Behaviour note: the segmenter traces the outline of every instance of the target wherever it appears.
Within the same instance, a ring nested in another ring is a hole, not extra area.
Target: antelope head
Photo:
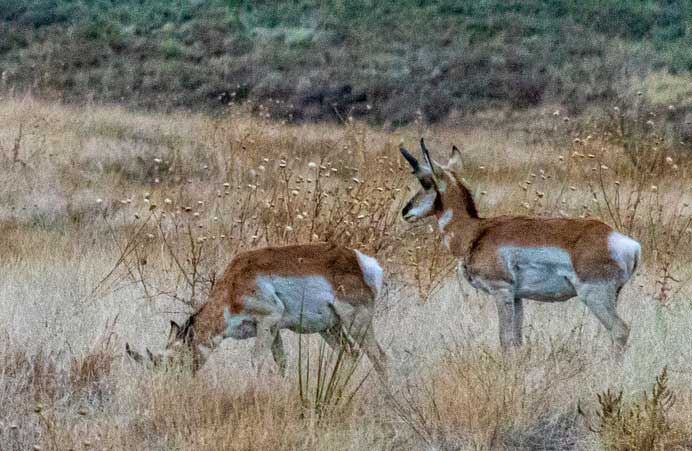
[[[130,347],[129,343],[126,343],[126,353],[136,362],[149,366],[158,366],[164,364],[168,366],[183,365],[188,362],[192,362],[192,368],[194,373],[204,362],[206,355],[200,351],[194,342],[194,337],[193,316],[182,326],[178,325],[175,321],[171,321],[169,334],[166,346],[163,352],[159,354],[154,354],[146,347],[146,357],[145,357]]]
[[[416,177],[420,184],[420,188],[404,207],[402,211],[403,218],[408,222],[414,222],[432,215],[439,214],[461,201],[471,216],[477,216],[473,202],[468,191],[461,183],[462,160],[460,150],[454,145],[451,156],[446,166],[442,166],[431,158],[423,139],[421,138],[420,145],[423,158],[422,164],[402,146],[399,151],[411,166]]]

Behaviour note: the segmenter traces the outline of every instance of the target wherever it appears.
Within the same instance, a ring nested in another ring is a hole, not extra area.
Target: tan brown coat
[[[448,165],[442,166],[432,160],[422,139],[421,147],[426,164],[421,164],[402,146],[401,153],[410,164],[421,185],[420,189],[401,211],[404,219],[411,222],[430,216],[435,217],[447,248],[459,259],[460,269],[472,285],[495,296],[500,322],[500,341],[503,346],[522,344],[523,298],[544,301],[561,301],[578,296],[598,318],[610,333],[619,350],[624,348],[629,331],[628,327],[618,316],[615,307],[620,290],[633,274],[640,261],[641,248],[637,242],[615,231],[609,226],[599,221],[590,219],[534,218],[522,216],[480,217],[471,194],[461,181],[461,152],[454,146]]]

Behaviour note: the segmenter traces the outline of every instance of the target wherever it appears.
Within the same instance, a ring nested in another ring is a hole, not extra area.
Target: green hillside
[[[418,111],[430,122],[446,117],[451,111],[467,112],[494,107],[522,108],[554,100],[577,112],[589,104],[616,101],[635,80],[673,80],[683,98],[688,95],[685,79],[692,69],[692,7],[688,1],[556,0],[395,1],[389,0],[264,1],[122,0],[71,1],[67,0],[0,0],[0,89],[58,98],[69,102],[91,100],[121,103],[141,108],[164,109],[212,109],[247,98],[270,107],[273,116],[300,119],[332,119],[341,115],[366,116],[373,122],[403,123],[415,119]],[[666,87],[644,85],[653,102]]]

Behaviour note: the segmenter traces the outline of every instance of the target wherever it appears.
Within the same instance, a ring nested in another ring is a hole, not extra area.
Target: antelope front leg
[[[523,310],[520,305],[515,311],[516,302],[521,302],[521,300],[516,300],[512,291],[508,290],[502,290],[494,296],[498,314],[498,323],[500,344],[502,349],[506,350],[511,346],[517,346],[521,345],[521,325],[523,322]],[[514,317],[516,312],[518,317]],[[517,334],[520,337],[517,339]]]
[[[279,371],[282,377],[285,376],[286,368],[286,358],[284,350],[281,336],[278,330],[277,330],[273,341],[271,349],[274,360],[279,367]]]
[[[521,346],[523,343],[523,320],[524,316],[523,307],[523,299],[518,298],[513,301],[513,316],[512,327],[514,343],[517,346]]]
[[[270,351],[278,333],[274,326],[276,322],[266,319],[257,323],[257,334],[251,360],[252,365],[255,369],[258,375],[260,374],[265,361],[273,351]]]

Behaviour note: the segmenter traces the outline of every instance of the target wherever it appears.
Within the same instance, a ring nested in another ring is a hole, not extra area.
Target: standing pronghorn
[[[212,289],[209,299],[181,326],[172,321],[166,351],[161,356],[155,356],[147,349],[148,356],[155,363],[166,359],[170,361],[178,359],[185,353],[191,354],[193,369],[197,370],[206,360],[213,349],[225,338],[243,339],[256,337],[252,360],[255,367],[260,370],[260,360],[270,351],[283,374],[285,367],[285,358],[279,329],[289,329],[297,333],[319,333],[329,345],[335,349],[354,341],[361,347],[379,373],[384,375],[386,356],[376,339],[372,327],[375,299],[383,284],[383,270],[375,259],[358,251],[326,243],[317,243],[279,247],[271,247],[245,252],[236,256],[227,267],[221,279]],[[137,361],[142,362],[144,358],[126,345],[127,353]]]
[[[563,301],[578,296],[606,328],[619,351],[623,351],[629,334],[628,325],[617,315],[616,304],[620,290],[633,274],[640,260],[640,245],[632,239],[615,231],[601,221],[585,219],[548,219],[517,216],[479,217],[471,194],[462,182],[462,163],[460,151],[454,146],[447,166],[442,166],[431,159],[422,138],[421,147],[425,163],[422,165],[401,146],[400,151],[411,166],[422,187],[401,211],[407,222],[434,215],[445,245],[459,261],[459,267],[471,285],[494,296],[498,310],[500,342],[503,348],[510,344],[521,346],[523,315],[522,299],[541,301]]]

